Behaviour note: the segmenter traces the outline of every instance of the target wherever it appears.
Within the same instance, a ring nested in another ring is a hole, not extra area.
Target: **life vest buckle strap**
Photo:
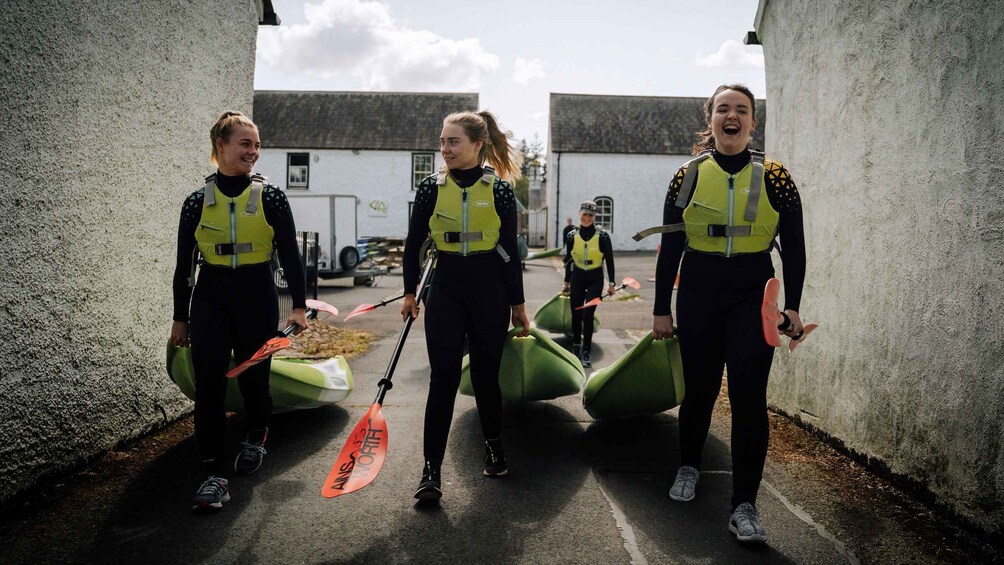
[[[751,226],[730,226],[722,224],[711,224],[707,226],[708,236],[713,237],[747,236],[751,235]]]
[[[486,165],[483,170],[483,175],[480,180],[486,184],[490,184],[493,180],[495,175],[495,170],[490,166]]]
[[[631,238],[635,241],[640,241],[645,238],[658,233],[670,233],[682,231],[685,231],[686,227],[685,223],[678,223],[651,227],[638,232]]]
[[[444,232],[444,241],[447,243],[460,243],[482,241],[483,239],[483,232],[479,231],[475,232]]]
[[[690,161],[686,165],[686,170],[675,205],[679,208],[686,208],[689,202],[695,184],[698,166],[712,155],[711,150],[706,150]]]
[[[744,219],[748,222],[755,222],[762,190],[762,182],[764,170],[764,154],[757,151],[751,151],[752,169],[752,175],[746,208],[744,212]]]
[[[496,245],[496,250],[502,259],[504,263],[509,263],[510,259],[510,255],[505,251],[501,244]]]
[[[235,255],[243,253],[249,253],[253,251],[253,243],[219,243],[214,246],[214,249],[217,255]]]
[[[216,177],[215,173],[205,177],[204,201],[205,205],[210,206],[215,205],[215,181]]]

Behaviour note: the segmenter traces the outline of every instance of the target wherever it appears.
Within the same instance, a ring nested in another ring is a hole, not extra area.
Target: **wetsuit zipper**
[[[462,215],[461,238],[468,232],[468,194],[466,188],[462,188]],[[461,256],[468,256],[468,241],[461,241]]]
[[[730,175],[728,179],[728,207],[726,229],[727,231],[732,225],[735,201],[734,192],[734,176]],[[725,253],[726,257],[731,257],[733,245],[733,236],[727,234],[726,239],[726,249]]]
[[[230,228],[230,237],[232,245],[236,244],[236,223],[235,204],[232,199],[229,204]],[[237,267],[237,257],[236,253],[232,253],[230,260],[232,269]]]

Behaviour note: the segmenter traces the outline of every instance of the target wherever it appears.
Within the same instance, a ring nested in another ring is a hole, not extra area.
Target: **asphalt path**
[[[374,332],[378,337],[368,352],[350,362],[357,387],[348,399],[336,406],[278,415],[272,421],[265,465],[255,476],[231,478],[232,500],[221,512],[206,516],[191,514],[188,503],[200,479],[194,440],[185,440],[164,452],[128,482],[86,526],[91,543],[72,556],[40,550],[39,555],[60,555],[59,561],[102,563],[808,563],[820,564],[856,562],[853,554],[801,507],[796,495],[766,480],[758,502],[770,540],[767,545],[749,546],[737,542],[727,530],[731,480],[727,422],[716,421],[705,449],[705,461],[696,500],[689,503],[672,502],[666,495],[679,462],[676,411],[613,422],[594,422],[582,408],[581,395],[505,407],[503,439],[511,475],[493,480],[482,476],[483,443],[474,398],[458,395],[443,473],[443,498],[439,506],[416,505],[412,496],[421,475],[423,418],[428,378],[424,317],[414,324],[383,407],[389,430],[389,453],[384,467],[373,483],[358,492],[327,500],[320,495],[321,484],[337,457],[348,433],[370,407],[402,326],[397,302],[345,323]],[[625,353],[651,325],[653,254],[618,256],[618,276],[634,276],[643,286],[636,301],[607,301],[600,307],[604,326],[594,337],[594,369],[608,365]],[[346,312],[359,303],[373,303],[401,292],[400,275],[381,276],[373,287],[326,284],[318,296]],[[557,260],[545,259],[528,263],[524,278],[529,315],[558,291],[561,283]],[[230,446],[238,442],[236,423],[228,432]],[[568,346],[567,338],[555,335],[555,342]]]

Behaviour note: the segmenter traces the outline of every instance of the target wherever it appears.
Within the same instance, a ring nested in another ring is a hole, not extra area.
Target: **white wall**
[[[558,245],[558,239],[568,217],[578,224],[578,207],[582,201],[600,196],[610,196],[614,202],[613,228],[610,232],[614,249],[619,251],[636,250],[655,250],[661,239],[655,235],[636,243],[631,236],[643,229],[662,224],[665,196],[670,181],[676,170],[691,157],[690,156],[577,153],[552,154],[548,156],[549,170],[546,199],[549,213],[548,228],[548,246]]]
[[[286,190],[287,153],[310,153],[309,185],[307,190],[293,189],[292,192],[308,194],[349,194],[359,197],[358,220],[358,236],[403,237],[407,236],[409,203],[414,201],[412,162],[412,151],[350,150],[319,150],[268,148],[262,150],[256,170],[267,177],[271,183]],[[435,171],[445,163],[437,150],[432,152],[435,156]]]
[[[1004,52],[1004,15],[997,0],[948,3],[932,0],[847,1],[761,0],[763,18],[756,30],[763,44],[770,111],[766,125],[769,151],[792,169],[804,203],[809,265],[802,314],[822,325],[794,355],[779,355],[769,386],[770,403],[843,441],[847,447],[886,464],[894,472],[918,480],[955,511],[999,536],[1004,532],[1004,246],[1001,149],[1004,124],[1002,56]]]
[[[182,414],[192,406],[165,374],[164,357],[172,319],[172,288],[178,224],[183,201],[211,170],[209,130],[223,110],[251,110],[257,22],[254,3],[214,0],[187,3],[140,0],[125,2],[82,2],[63,0],[3,0],[0,15],[0,230],[3,269],[0,273],[0,324],[17,345],[0,349],[0,500],[32,486],[40,478],[59,471]]]

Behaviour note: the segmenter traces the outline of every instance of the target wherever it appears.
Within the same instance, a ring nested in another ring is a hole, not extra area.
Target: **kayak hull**
[[[534,315],[533,321],[536,328],[553,333],[561,333],[567,336],[573,336],[571,317],[572,311],[569,294],[558,293],[540,307]],[[594,331],[600,329],[600,317],[594,312],[593,317]]]
[[[516,402],[546,400],[578,394],[585,379],[584,371],[578,359],[538,330],[531,327],[529,336],[524,338],[516,337],[517,329],[510,330],[503,349],[499,380],[503,400]],[[459,393],[473,397],[474,393],[471,383],[469,355],[465,355],[462,364],[462,374]]]
[[[594,371],[590,376],[583,389],[583,404],[587,412],[595,419],[626,417],[635,415],[660,413],[678,406],[684,398],[684,384],[682,362],[677,338],[654,340],[650,331],[642,340],[611,365]]]
[[[342,355],[317,362],[287,358],[272,357],[270,370],[270,390],[273,400],[273,414],[328,405],[343,401],[354,388],[354,382],[350,368]],[[179,348],[169,343],[167,347],[167,371],[172,380],[186,397],[195,401],[195,380],[190,348]],[[225,405],[227,411],[244,412],[243,400],[236,379],[227,379],[227,389]]]

